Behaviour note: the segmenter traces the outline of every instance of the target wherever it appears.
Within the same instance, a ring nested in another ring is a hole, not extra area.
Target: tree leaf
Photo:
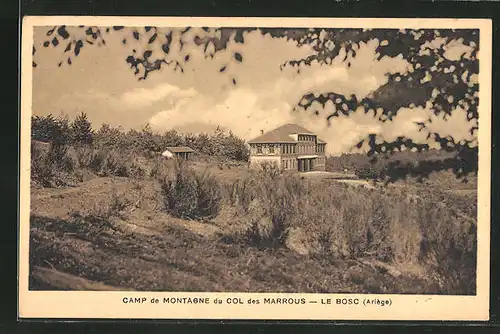
[[[34,55],[36,51],[36,49],[33,45],[32,50],[32,55]]]
[[[47,31],[46,36],[51,36],[55,30],[56,28],[56,26],[51,29]]]
[[[118,31],[123,29],[125,27],[123,26],[113,26],[113,30]]]
[[[138,32],[136,31],[133,32],[133,37],[137,40],[139,40],[139,36],[140,37]]]
[[[86,35],[92,35],[93,33],[93,31],[91,27],[90,26],[87,30],[86,28],[85,34],[86,32]]]
[[[69,34],[66,30],[66,26],[64,25],[60,26],[57,30],[57,32],[61,38],[65,39],[69,38],[70,35]]]
[[[162,49],[164,53],[168,54],[170,49],[169,44],[170,43],[166,43],[162,45]]]
[[[146,32],[148,32],[153,28],[151,26],[147,26],[144,28]]]
[[[239,29],[236,33],[235,37],[234,39],[236,43],[244,43],[243,30]]]
[[[59,43],[58,39],[55,37],[52,39],[52,43],[55,48]]]
[[[242,62],[242,55],[240,53],[236,52],[235,54],[234,52],[234,57],[237,61]]]
[[[152,52],[151,50],[148,50],[144,51],[143,55],[144,59],[145,59],[151,56]]]
[[[232,81],[233,85],[236,85],[236,81],[233,77]]]
[[[44,47],[48,47],[50,44],[50,42],[49,41],[45,41],[43,44]]]
[[[190,55],[186,55],[184,59],[185,62],[188,62],[190,59]]]
[[[64,51],[65,52],[72,50],[71,49],[72,42],[69,42],[66,47]]]
[[[72,63],[72,61],[70,57],[68,57],[67,62],[70,66]]]
[[[83,46],[83,42],[80,40],[78,40],[75,45],[74,52],[76,57],[77,56],[78,56],[80,52],[80,50]]]
[[[154,42],[157,37],[157,33],[155,33],[155,35],[154,33],[148,41],[148,44],[150,44]]]
[[[33,60],[32,63],[32,67],[35,68],[37,67],[37,62],[36,64]]]
[[[122,44],[126,44],[127,40],[125,38],[122,40]]]
[[[220,72],[224,72],[226,70],[226,66],[224,66],[218,71]]]

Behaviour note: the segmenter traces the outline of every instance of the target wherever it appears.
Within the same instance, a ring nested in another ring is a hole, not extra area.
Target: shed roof
[[[167,150],[173,153],[191,153],[195,152],[194,150],[189,147],[185,146],[179,146],[175,147],[166,147],[166,151]]]

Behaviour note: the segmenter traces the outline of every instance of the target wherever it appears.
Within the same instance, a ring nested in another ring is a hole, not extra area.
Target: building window
[[[274,154],[275,150],[274,152],[274,145],[270,144],[272,145],[269,145],[269,153]]]
[[[256,150],[258,154],[262,154],[262,145],[256,145]]]

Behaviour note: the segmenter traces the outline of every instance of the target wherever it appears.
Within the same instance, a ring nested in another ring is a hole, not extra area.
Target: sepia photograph
[[[112,292],[120,306],[143,303],[157,295],[170,308],[200,304],[212,293],[225,293],[224,304],[251,304],[250,296],[261,295],[253,304],[285,305],[316,304],[316,299],[303,296],[332,296],[333,305],[371,303],[361,296],[377,295],[379,302],[392,304],[385,314],[399,307],[394,299],[412,295],[474,298],[482,293],[481,305],[488,308],[489,242],[489,218],[489,137],[490,101],[489,82],[491,54],[491,26],[484,20],[469,20],[456,25],[433,21],[371,20],[302,21],[289,19],[232,20],[184,18],[131,21],[106,18],[35,18],[22,28],[30,31],[24,41],[23,78],[30,77],[23,100],[22,186],[26,194],[21,209],[21,270],[27,294],[69,292]],[[328,303],[318,297],[317,304]]]

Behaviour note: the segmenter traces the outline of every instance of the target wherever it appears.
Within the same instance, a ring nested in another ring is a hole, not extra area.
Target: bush
[[[248,214],[252,203],[255,199],[257,195],[255,190],[256,184],[251,178],[248,177],[241,180],[237,180],[229,185],[229,190],[228,194],[229,200],[230,205],[234,207],[239,208],[243,214]]]
[[[443,293],[475,293],[476,233],[473,212],[466,205],[462,208],[450,203],[443,202],[443,195],[435,189],[420,189],[417,197],[414,189],[408,187],[369,189],[359,187],[355,189],[344,184],[302,180],[293,175],[276,175],[259,171],[251,178],[236,181],[227,188],[227,203],[233,207],[247,227],[234,233],[235,240],[241,240],[251,246],[266,248],[283,248],[292,230],[298,230],[308,252],[315,257],[329,257],[339,259],[353,259],[366,258],[405,266],[413,264],[426,268],[430,274],[427,278],[437,283]]]
[[[60,117],[56,118],[50,114],[47,116],[33,116],[31,122],[31,138],[38,141],[45,142],[53,143],[59,145],[65,145],[69,143],[71,138],[71,134],[69,120],[65,118]]]
[[[263,174],[258,182],[257,193],[258,203],[262,210],[262,214],[252,218],[249,226],[245,234],[246,240],[253,246],[269,248],[277,248],[285,246],[290,232],[296,222],[299,205],[298,201],[301,194],[299,190],[301,187],[299,178],[291,176],[277,176],[273,174]]]
[[[260,162],[259,164],[258,162],[259,171],[266,177],[274,178],[278,177],[281,173],[281,171],[277,163],[273,162]]]
[[[369,163],[368,163],[355,168],[354,172],[356,176],[357,176],[361,179],[369,179],[376,180],[383,177],[383,173],[382,172],[376,165]]]
[[[44,187],[48,187],[52,186],[56,173],[53,163],[48,158],[48,153],[44,152],[36,145],[31,144],[31,180],[39,184]]]
[[[77,159],[80,167],[89,169],[93,172],[100,176],[109,176],[111,175],[123,177],[142,177],[146,174],[142,167],[137,164],[134,160],[134,155],[130,152],[126,152],[118,149],[102,148],[93,148],[89,146],[81,146],[76,148]]]
[[[169,169],[169,163],[171,163],[171,161],[167,161],[162,157],[157,157],[153,158],[151,169],[149,171],[149,177],[153,179],[161,181],[162,180],[164,180],[168,173]]]
[[[45,151],[38,145],[32,142],[31,149],[31,179],[44,187],[51,187],[64,185],[63,174],[68,174],[74,170],[76,163],[69,155],[67,146],[54,143],[48,145],[48,149]]]
[[[222,193],[221,186],[213,175],[206,173],[199,175],[193,170],[188,168],[182,163],[176,163],[173,178],[168,178],[161,183],[162,193],[164,200],[165,209],[174,216],[191,219],[210,219],[216,217],[220,211],[222,200]]]

